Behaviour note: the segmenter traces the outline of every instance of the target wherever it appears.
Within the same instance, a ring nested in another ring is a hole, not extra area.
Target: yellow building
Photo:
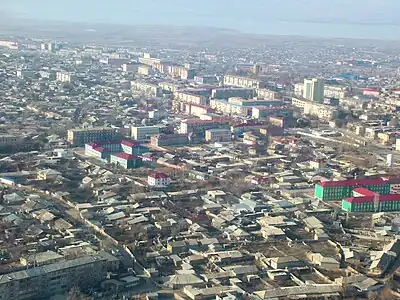
[[[177,100],[186,103],[198,104],[202,105],[206,104],[206,97],[201,95],[193,94],[187,91],[178,91],[174,93],[174,100]]]
[[[281,99],[281,96],[279,92],[274,91],[267,89],[256,89],[256,93],[258,98],[269,99]]]
[[[225,129],[221,128],[219,129],[209,129],[205,131],[205,140],[208,142],[226,142],[231,141],[232,138],[232,134],[230,129]]]

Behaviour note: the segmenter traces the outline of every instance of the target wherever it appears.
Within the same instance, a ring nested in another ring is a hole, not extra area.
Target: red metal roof
[[[104,152],[110,152],[108,150],[102,147],[95,147],[91,149],[95,150],[93,151]]]
[[[375,197],[373,196],[366,196],[364,197],[353,197],[342,199],[345,201],[351,203],[368,203],[373,202]],[[379,197],[379,201],[381,202],[400,201],[400,194],[389,194],[387,195],[380,195]]]
[[[389,182],[387,180],[379,179],[352,179],[350,180],[328,181],[325,181],[318,184],[319,186],[324,187],[335,187],[350,186],[354,186],[361,185],[359,186],[368,185],[374,185],[385,184]]]
[[[122,152],[121,153],[117,153],[112,155],[126,160],[134,160],[138,158],[137,156],[132,155]]]
[[[169,178],[169,176],[163,173],[154,173],[148,176],[151,177],[155,179]]]
[[[355,192],[364,196],[372,196],[372,197],[376,195],[378,193],[373,192],[366,188],[360,187],[361,188],[357,188],[353,189],[353,192]]]
[[[130,147],[139,147],[140,145],[131,140],[122,140],[121,139],[120,144]]]

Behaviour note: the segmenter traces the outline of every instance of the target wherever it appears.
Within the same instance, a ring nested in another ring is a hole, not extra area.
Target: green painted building
[[[400,194],[392,194],[390,195],[364,196],[360,197],[353,197],[347,198],[342,200],[342,210],[350,212],[391,212],[400,211]]]
[[[329,181],[321,182],[315,185],[314,196],[320,200],[327,201],[339,201],[345,198],[352,197],[353,190],[357,188],[362,187],[374,192],[384,195],[389,194],[391,189],[390,184],[388,180],[380,179],[355,179],[353,180],[333,181]]]

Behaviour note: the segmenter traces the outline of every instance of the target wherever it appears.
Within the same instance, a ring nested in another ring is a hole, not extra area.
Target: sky
[[[252,0],[102,0],[0,0],[0,10],[13,17],[31,18],[45,20],[72,21],[95,23],[108,23],[138,25],[164,25],[214,27],[237,30],[259,34],[282,34],[312,36],[400,39],[400,20],[397,15],[400,10],[400,0]]]

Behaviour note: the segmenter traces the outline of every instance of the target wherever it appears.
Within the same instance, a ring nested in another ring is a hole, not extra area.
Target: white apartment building
[[[171,180],[169,176],[163,173],[154,173],[148,176],[148,185],[154,187],[162,187],[166,186],[170,184]]]
[[[76,80],[76,77],[72,74],[68,72],[65,72],[61,71],[56,73],[56,80],[60,82],[70,83]]]
[[[338,109],[335,107],[314,102],[309,100],[303,99],[292,98],[292,105],[296,107],[301,108],[304,110],[304,114],[309,115],[315,116],[321,119],[326,120],[331,120],[336,118],[338,113]]]
[[[245,77],[233,75],[226,75],[225,74],[223,83],[227,86],[234,86],[246,88],[264,88],[265,84],[263,81],[256,79]]]

